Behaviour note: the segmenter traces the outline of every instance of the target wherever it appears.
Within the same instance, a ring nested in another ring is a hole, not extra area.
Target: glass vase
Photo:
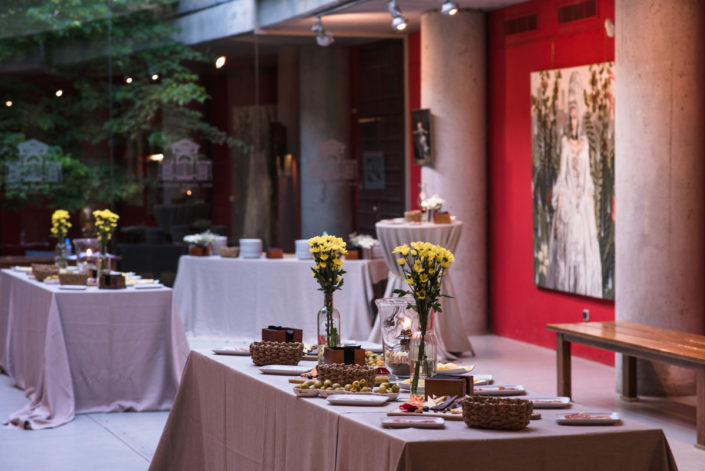
[[[103,274],[112,272],[111,271],[110,256],[108,255],[107,248],[107,240],[100,239],[100,254],[97,265],[96,278],[98,285],[100,284],[100,280]]]
[[[67,248],[64,237],[60,237],[55,247],[55,264],[61,269],[66,268],[67,264]]]
[[[378,315],[381,321],[382,341],[385,365],[390,372],[389,379],[393,381],[410,378],[410,370],[409,351],[413,332],[418,330],[418,315],[413,309],[409,308],[409,304],[414,302],[412,297],[396,297],[394,298],[382,298],[375,301],[378,308]]]
[[[420,320],[420,329],[414,333],[411,339],[409,350],[409,355],[411,379],[411,394],[416,395],[423,382],[427,378],[435,375],[437,370],[437,354],[438,350],[437,341],[433,328],[433,312],[429,312],[426,326],[422,326],[424,321]]]
[[[325,293],[324,302],[324,306],[318,311],[317,326],[317,334],[318,364],[323,364],[324,354],[326,347],[335,347],[341,345],[340,316],[339,311],[333,307],[333,293]]]

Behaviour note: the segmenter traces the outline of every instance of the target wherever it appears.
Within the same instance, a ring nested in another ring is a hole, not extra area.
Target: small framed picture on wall
[[[431,120],[431,115],[429,109],[412,110],[412,127],[411,131],[413,139],[414,161],[415,165],[432,165],[432,145]]]

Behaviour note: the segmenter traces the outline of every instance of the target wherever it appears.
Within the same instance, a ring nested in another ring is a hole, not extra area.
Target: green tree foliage
[[[129,164],[149,151],[162,152],[165,145],[185,137],[221,144],[246,146],[205,121],[199,106],[210,98],[191,68],[195,63],[212,60],[202,53],[172,39],[175,30],[168,20],[178,2],[166,0],[4,0],[0,13],[0,68],[0,144],[4,150],[0,155],[0,163],[16,158],[9,146],[24,137],[38,139],[53,146],[52,158],[60,155],[65,168],[64,183],[53,191],[35,185],[23,193],[6,194],[16,205],[22,202],[37,204],[43,197],[54,205],[64,196],[72,200],[65,207],[80,207],[98,200],[108,202],[128,197],[150,183],[136,165]],[[111,142],[115,151],[115,167],[106,166]],[[74,193],[73,183],[80,183],[81,192]],[[58,99],[53,92],[60,88],[64,94]],[[7,100],[14,102],[12,107],[1,106]]]

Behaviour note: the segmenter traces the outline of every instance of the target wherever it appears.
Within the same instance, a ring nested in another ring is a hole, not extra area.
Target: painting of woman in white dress
[[[534,237],[535,281],[539,286],[599,298],[614,298],[614,193],[613,174],[614,150],[613,103],[611,64],[599,64],[594,66],[537,73],[536,89],[532,75],[532,90],[537,90],[532,99],[534,145],[533,149]],[[568,78],[567,90],[561,83],[563,76]]]

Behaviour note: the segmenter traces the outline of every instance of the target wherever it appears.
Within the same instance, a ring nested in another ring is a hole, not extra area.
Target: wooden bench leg
[[[557,343],[557,395],[570,397],[572,400],[571,385],[571,343],[565,339],[564,334],[557,333],[556,337]]]
[[[637,393],[637,360],[635,357],[624,354],[622,356],[622,393],[621,398],[626,401],[634,401],[638,400]]]
[[[705,449],[705,367],[702,366],[696,369],[696,426],[697,438],[696,447]]]

